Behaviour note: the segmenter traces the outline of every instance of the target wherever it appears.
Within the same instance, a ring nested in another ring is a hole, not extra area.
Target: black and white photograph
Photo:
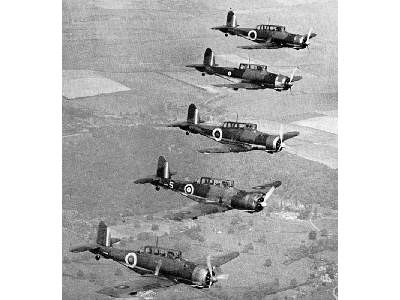
[[[62,0],[62,299],[75,299],[338,299],[338,4],[336,0],[253,1],[167,0]]]

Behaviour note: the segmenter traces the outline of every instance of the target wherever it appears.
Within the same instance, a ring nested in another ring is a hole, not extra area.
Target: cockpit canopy
[[[257,124],[249,123],[241,123],[237,122],[227,121],[228,122],[224,122],[222,126],[224,128],[235,128],[244,129],[253,130],[257,130]]]
[[[260,71],[267,71],[267,66],[265,65],[249,64],[244,63],[240,63],[239,68],[239,69],[243,70],[244,69],[250,69]]]
[[[153,246],[144,246],[143,248],[139,249],[139,252],[148,254],[157,255],[170,258],[172,259],[176,259],[181,258],[182,254],[182,252],[178,250],[164,248]]]
[[[258,30],[276,31],[280,32],[284,32],[285,30],[285,26],[275,25],[259,25],[255,28]]]
[[[218,186],[225,187],[234,187],[234,181],[232,180],[219,179],[215,178],[205,177],[201,177],[198,181],[199,184],[205,184]]]

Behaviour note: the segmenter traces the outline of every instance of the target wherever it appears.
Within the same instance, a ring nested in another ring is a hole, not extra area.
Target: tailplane
[[[96,243],[99,245],[110,247],[115,243],[119,242],[121,240],[117,238],[112,238],[111,235],[109,228],[103,221],[100,221],[99,225],[98,226]]]
[[[72,247],[70,248],[70,252],[77,253],[87,251],[93,251],[99,248],[99,246],[103,246],[110,247],[114,244],[119,242],[121,240],[118,238],[112,238],[109,229],[106,224],[102,221],[101,220],[98,226],[96,242],[94,243],[89,243]]]

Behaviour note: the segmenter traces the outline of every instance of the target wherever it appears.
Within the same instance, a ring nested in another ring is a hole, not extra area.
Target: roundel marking
[[[186,194],[188,194],[192,195],[194,191],[194,188],[192,184],[187,184],[186,186],[185,184],[184,190]]]
[[[232,75],[231,71],[228,71],[227,75],[228,73],[228,76],[230,76]]]
[[[251,40],[256,40],[257,38],[257,32],[255,30],[251,30],[250,32],[249,30],[248,36],[250,39]]]
[[[212,132],[212,134],[213,138],[217,141],[221,141],[222,139],[222,132],[221,128],[215,128]]]
[[[126,264],[133,268],[134,267],[136,266],[137,262],[137,257],[136,253],[129,253],[125,256],[125,260]]]

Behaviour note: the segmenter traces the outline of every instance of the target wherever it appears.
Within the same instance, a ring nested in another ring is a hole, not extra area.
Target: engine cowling
[[[282,141],[281,141],[279,136],[277,136],[269,135],[266,139],[265,144],[267,152],[268,151],[278,151],[280,150]]]
[[[260,193],[249,193],[243,195],[239,194],[231,198],[231,206],[236,209],[243,210],[255,211],[257,212],[262,210],[263,208],[262,203],[264,200],[264,195]]]

